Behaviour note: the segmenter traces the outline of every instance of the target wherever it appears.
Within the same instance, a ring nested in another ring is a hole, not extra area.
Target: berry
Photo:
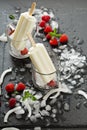
[[[44,30],[45,34],[46,33],[52,32],[52,30],[51,26],[47,25]]]
[[[9,93],[10,93],[14,92],[14,84],[12,83],[10,83],[5,86],[5,90]]]
[[[46,84],[51,87],[55,87],[57,85],[56,82],[57,81],[52,80],[48,83]]]
[[[43,19],[39,24],[40,27],[45,27],[46,23]]]
[[[10,108],[14,108],[16,104],[16,99],[14,98],[10,98],[9,101],[9,106]]]
[[[46,37],[49,41],[51,39],[51,35],[48,33],[46,36]]]
[[[24,85],[21,81],[20,83],[18,83],[16,87],[16,91],[20,92],[24,90],[26,86],[25,87],[25,83]]]
[[[68,42],[68,36],[66,34],[62,34],[59,40],[60,42],[60,43],[64,44]]]
[[[15,30],[10,29],[8,33],[9,33],[10,36],[13,32],[14,33]]]
[[[57,46],[58,44],[58,40],[55,38],[54,38],[49,41],[49,42],[51,46]]]
[[[48,15],[44,15],[43,17],[42,15],[42,20],[46,21],[44,22],[49,22],[50,18],[50,16]]]
[[[21,50],[21,55],[26,55],[28,53],[28,49],[27,48],[23,48],[25,49]]]

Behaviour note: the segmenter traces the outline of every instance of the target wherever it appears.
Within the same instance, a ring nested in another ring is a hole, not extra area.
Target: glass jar
[[[8,24],[6,29],[6,33],[9,46],[9,51],[10,55],[16,58],[21,59],[29,57],[28,51],[31,46],[31,44],[27,36],[23,39],[21,41],[17,41],[13,40],[14,33],[17,23],[17,21],[14,22],[9,24]],[[18,49],[17,47],[18,44]],[[16,44],[16,48],[15,46]]]
[[[53,89],[57,87],[58,87],[58,70],[54,71],[55,72],[49,73],[47,74],[38,72],[34,66],[33,64],[32,66],[32,80],[35,87],[41,90],[48,90]],[[48,78],[48,82],[45,81],[47,80]],[[49,80],[50,79],[52,80]],[[45,80],[45,79],[46,79],[46,80]]]

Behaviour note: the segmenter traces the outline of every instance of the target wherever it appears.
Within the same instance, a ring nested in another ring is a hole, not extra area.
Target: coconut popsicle
[[[56,69],[47,51],[44,45],[40,43],[38,43],[36,44],[33,39],[31,35],[32,34],[28,34],[28,36],[33,46],[30,48],[29,52],[29,56],[32,62],[35,67],[36,71],[39,73],[41,73],[41,76],[43,80],[45,83],[46,84],[52,80],[53,80],[55,76],[54,72],[56,72]]]
[[[26,39],[26,34],[29,33],[27,32],[32,33],[34,27],[36,22],[36,20],[34,16],[32,16],[33,12],[35,8],[36,4],[34,1],[29,12],[25,12],[21,14],[19,19],[15,30],[13,35],[13,39],[12,43],[14,47],[18,50],[23,50],[25,47],[25,42],[22,41],[25,39]],[[16,41],[18,42],[15,42]]]

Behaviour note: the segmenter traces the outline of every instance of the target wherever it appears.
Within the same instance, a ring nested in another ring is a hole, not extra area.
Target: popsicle
[[[29,50],[29,56],[35,68],[38,73],[41,73],[41,76],[43,80],[45,83],[46,84],[52,80],[54,79],[55,75],[56,69],[47,51],[44,45],[40,43],[38,43],[36,44],[32,37],[30,33],[28,33],[28,36],[31,42],[32,46]]]
[[[12,43],[14,47],[18,50],[23,50],[25,47],[25,41],[23,42],[24,39],[26,39],[26,34],[29,33],[27,32],[32,33],[34,27],[36,22],[36,20],[34,16],[32,16],[33,12],[35,8],[36,4],[37,3],[33,2],[31,8],[29,12],[25,12],[21,14],[16,27],[15,31],[13,35],[13,39]],[[15,42],[16,41],[18,42]]]

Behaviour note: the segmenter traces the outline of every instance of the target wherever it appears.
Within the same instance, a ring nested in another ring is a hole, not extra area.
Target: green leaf
[[[25,91],[24,95],[22,99],[23,101],[29,98],[33,100],[33,101],[37,100],[35,96],[30,93],[28,92],[30,91]]]
[[[9,15],[9,18],[13,20],[15,19],[15,16],[11,15]]]
[[[56,34],[57,33],[57,29],[55,28],[53,32]]]
[[[60,38],[62,34],[58,34],[53,32],[50,32],[50,34],[52,37],[56,37]]]
[[[62,34],[58,34],[57,31],[56,27],[53,31],[53,32],[48,33],[53,37],[57,37],[60,38]]]

